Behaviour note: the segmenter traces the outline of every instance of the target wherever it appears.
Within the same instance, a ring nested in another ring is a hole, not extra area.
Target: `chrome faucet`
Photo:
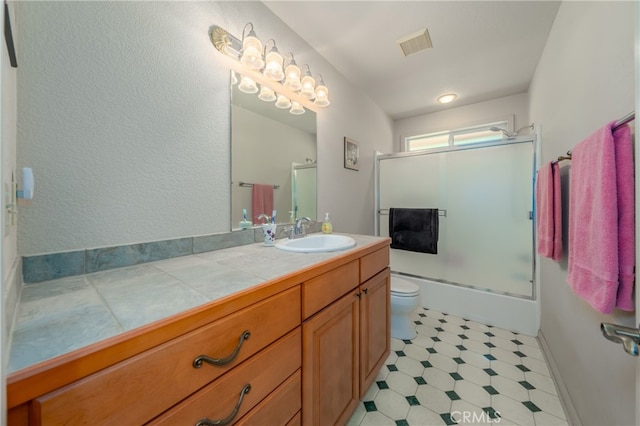
[[[294,239],[304,237],[306,236],[306,227],[307,226],[303,225],[303,222],[311,223],[311,219],[308,217],[302,217],[296,221],[295,225],[291,228],[289,237],[290,239]]]

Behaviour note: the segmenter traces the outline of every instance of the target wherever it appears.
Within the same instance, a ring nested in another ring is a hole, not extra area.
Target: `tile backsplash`
[[[200,253],[255,243],[263,241],[263,234],[260,227],[255,227],[251,229],[225,233],[125,245],[22,257],[22,264],[23,283],[27,284],[50,280],[64,277],[89,273],[154,261]],[[285,229],[291,225],[284,224],[278,226],[277,234],[279,238],[287,237]],[[313,222],[307,232],[320,232],[321,222]]]

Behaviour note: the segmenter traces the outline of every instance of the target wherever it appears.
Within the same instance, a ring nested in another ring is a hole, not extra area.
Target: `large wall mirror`
[[[271,212],[254,212],[252,208],[254,184],[273,186],[273,207],[277,212],[276,223],[288,223],[297,218],[308,216],[315,221],[317,217],[317,196],[316,177],[317,157],[316,134],[316,114],[308,109],[301,115],[290,114],[289,109],[278,109],[273,102],[266,102],[259,99],[257,94],[247,94],[240,91],[237,84],[232,84],[231,89],[231,180],[232,184],[231,197],[231,230],[238,229],[243,216],[243,209],[247,210],[247,218],[256,225],[263,222],[256,222],[252,219],[261,213],[271,216]]]

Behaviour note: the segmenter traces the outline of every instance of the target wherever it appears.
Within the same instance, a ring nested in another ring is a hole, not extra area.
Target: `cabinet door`
[[[389,354],[390,348],[390,272],[387,268],[360,286],[361,299],[360,304],[360,390],[359,398],[363,396],[374,380],[380,368],[384,363]]]
[[[303,425],[315,425],[326,426],[346,423],[359,401],[358,341],[359,329],[359,292],[355,290],[350,292],[305,322],[302,327],[303,333],[303,361],[302,368],[303,384],[302,415]]]

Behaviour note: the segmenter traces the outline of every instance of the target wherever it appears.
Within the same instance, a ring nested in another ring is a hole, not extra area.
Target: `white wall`
[[[298,64],[308,63],[314,72],[321,72],[331,91],[332,106],[318,113],[319,210],[332,212],[336,231],[373,232],[372,151],[391,149],[391,121],[379,108],[346,81],[314,51],[259,2],[20,2],[21,67],[18,76],[18,166],[28,165],[34,168],[36,183],[35,200],[22,212],[18,236],[19,253],[29,255],[224,232],[230,228],[229,125],[229,73],[209,40],[208,28],[216,24],[239,36],[246,22],[252,21],[261,39],[275,38],[282,52],[294,51]],[[346,171],[342,165],[342,137],[351,136],[362,144],[361,172]]]
[[[621,117],[634,109],[634,66],[635,2],[563,2],[560,8],[530,88],[530,118],[542,128],[542,164],[564,153],[604,124]],[[566,281],[567,269],[566,260],[558,263],[543,258],[541,265],[541,331],[582,423],[586,425],[634,425],[635,405],[639,402],[635,399],[634,384],[635,360],[623,352],[622,347],[608,342],[602,336],[598,325],[604,321],[634,326],[633,314],[617,312],[612,315],[601,315],[572,293]],[[566,161],[561,167],[566,179],[570,166]]]
[[[514,120],[512,131],[529,124],[529,98],[527,93],[515,95],[499,98],[488,101],[460,107],[400,120],[394,122],[393,148],[395,152],[402,151],[402,137],[466,127],[510,118]]]
[[[374,155],[375,151],[388,152],[392,151],[392,120],[367,98],[360,96],[358,90],[341,79],[331,83],[332,105],[318,114],[318,218],[324,218],[324,212],[330,212],[334,232],[347,232],[374,235]],[[360,171],[355,171],[344,168],[344,137],[348,137],[360,143]],[[328,85],[329,80],[323,75]]]

